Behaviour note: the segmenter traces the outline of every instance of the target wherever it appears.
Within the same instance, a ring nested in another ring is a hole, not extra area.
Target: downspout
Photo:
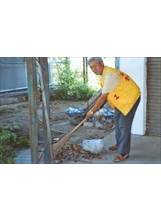
[[[116,57],[115,60],[115,67],[116,69],[120,69],[120,57]]]

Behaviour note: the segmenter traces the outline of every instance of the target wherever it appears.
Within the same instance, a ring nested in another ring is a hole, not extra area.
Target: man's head
[[[104,67],[104,63],[101,57],[92,57],[88,59],[88,64],[92,71],[97,75],[102,75]]]

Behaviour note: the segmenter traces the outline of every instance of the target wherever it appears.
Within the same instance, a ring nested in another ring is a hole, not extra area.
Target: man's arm
[[[92,109],[87,113],[86,118],[87,119],[91,118],[95,112],[99,110],[107,101],[108,94],[115,89],[115,88],[119,83],[120,85],[120,76],[116,73],[111,73],[109,74],[105,77],[104,84],[102,91],[102,95],[101,95]]]
[[[107,101],[108,93],[103,93],[98,99],[97,101],[91,110],[86,114],[86,118],[87,120],[91,118],[95,112],[97,112]]]
[[[116,86],[120,84],[120,76],[116,73],[111,73],[109,74],[105,77],[104,84],[102,91],[102,93],[107,93],[112,92],[115,88]]]

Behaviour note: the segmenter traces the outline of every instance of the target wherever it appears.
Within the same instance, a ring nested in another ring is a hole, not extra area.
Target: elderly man
[[[134,116],[140,101],[140,96],[141,94],[140,89],[136,83],[125,73],[121,71],[104,65],[104,63],[101,57],[91,57],[88,61],[88,65],[95,74],[99,76],[100,84],[102,88],[102,93],[93,108],[87,113],[86,118],[87,120],[92,117],[94,113],[100,109],[107,101],[114,110],[115,108],[114,121],[115,127],[115,131],[116,145],[109,148],[112,152],[117,150],[117,154],[113,161],[118,162],[122,161],[128,158],[130,153],[131,133],[131,128]]]

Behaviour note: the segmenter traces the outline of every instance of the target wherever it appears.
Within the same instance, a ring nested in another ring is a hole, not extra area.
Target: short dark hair
[[[88,60],[88,65],[94,60],[98,61],[100,63],[104,62],[103,61],[102,57],[90,57]]]

